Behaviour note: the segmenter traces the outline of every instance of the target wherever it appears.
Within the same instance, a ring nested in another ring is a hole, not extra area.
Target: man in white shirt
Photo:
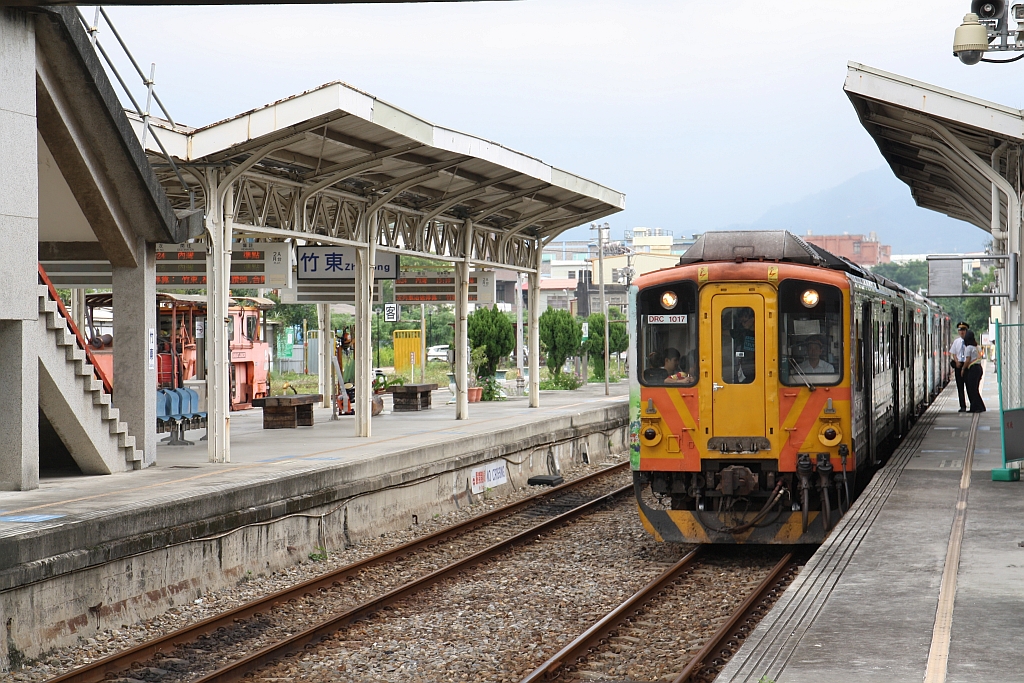
[[[949,350],[950,363],[954,373],[957,389],[960,407],[958,412],[966,412],[965,389],[965,384],[962,371],[965,361],[965,347],[964,338],[970,326],[965,322],[962,321],[957,324],[958,336],[953,342]]]
[[[821,359],[824,346],[821,336],[812,336],[806,341],[807,358],[798,366],[801,372],[808,374],[835,374],[834,366],[827,362]]]

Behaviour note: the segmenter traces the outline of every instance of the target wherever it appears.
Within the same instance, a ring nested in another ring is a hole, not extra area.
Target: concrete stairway
[[[47,286],[39,285],[39,405],[82,471],[87,474],[108,474],[137,468],[143,459],[143,452],[136,449],[135,437],[128,434],[127,425],[119,420],[119,410],[111,405],[111,395],[103,391],[103,383],[95,378],[93,366],[87,362],[85,352],[81,349],[54,301],[50,298]]]

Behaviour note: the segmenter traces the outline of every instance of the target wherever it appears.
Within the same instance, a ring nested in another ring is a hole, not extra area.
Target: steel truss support
[[[932,130],[937,137],[943,141],[951,153],[944,155],[952,161],[955,154],[977,174],[992,184],[993,192],[998,188],[1007,198],[1007,253],[1020,255],[1023,239],[1022,234],[1021,198],[1012,184],[991,166],[992,159],[986,160],[979,156],[944,126],[936,121],[930,120],[909,112],[907,118]],[[1010,324],[1021,322],[1020,282],[1009,284],[1018,290],[1008,303],[1007,319]],[[999,219],[997,208],[992,217],[992,225],[996,224]],[[993,202],[993,206],[997,207],[997,202]]]
[[[379,214],[376,244],[389,250],[415,253],[425,257],[451,261],[465,259],[464,221],[411,210],[387,203],[416,180],[411,178],[390,188],[389,192],[371,205],[368,199],[329,188],[332,179],[323,180],[329,184],[316,191],[305,190],[303,184],[246,170],[237,180],[234,207],[235,223],[258,229],[282,231],[272,236],[293,237],[315,241],[322,237],[338,241],[323,242],[338,244],[365,244],[365,238],[358,235],[357,219],[360,214],[373,212],[376,205]],[[533,268],[536,240],[530,235],[519,233],[508,236],[501,230],[474,221],[473,238],[470,248],[470,260],[476,264],[527,271]]]

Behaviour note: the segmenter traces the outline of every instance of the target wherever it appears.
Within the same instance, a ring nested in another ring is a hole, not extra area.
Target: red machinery
[[[197,378],[199,364],[203,362],[201,345],[204,336],[201,331],[206,324],[207,306],[205,296],[157,293],[157,388],[180,388],[185,381]],[[275,305],[272,300],[256,297],[234,297],[228,312],[232,322],[228,330],[230,355],[229,379],[231,384],[230,410],[251,409],[253,399],[267,396],[269,392],[269,371],[271,356],[269,344],[261,339],[262,313]],[[112,309],[112,295],[108,293],[88,294],[86,301],[92,351],[97,363],[107,372],[108,377],[113,377],[113,339],[111,334],[99,334],[94,309]]]
[[[252,408],[252,399],[269,396],[269,383],[268,378],[271,359],[271,351],[268,343],[261,340],[261,312],[273,307],[274,301],[257,297],[234,297],[235,305],[228,308],[232,322],[229,332],[229,343],[231,363],[229,373],[231,387],[230,398],[232,411]]]

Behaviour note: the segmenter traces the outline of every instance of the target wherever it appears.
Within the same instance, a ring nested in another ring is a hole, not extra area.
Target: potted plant
[[[487,364],[486,347],[481,346],[472,350],[470,356],[470,363],[471,369],[468,380],[469,384],[467,391],[469,402],[478,402],[481,400],[484,388],[480,386],[478,380],[481,369]]]

